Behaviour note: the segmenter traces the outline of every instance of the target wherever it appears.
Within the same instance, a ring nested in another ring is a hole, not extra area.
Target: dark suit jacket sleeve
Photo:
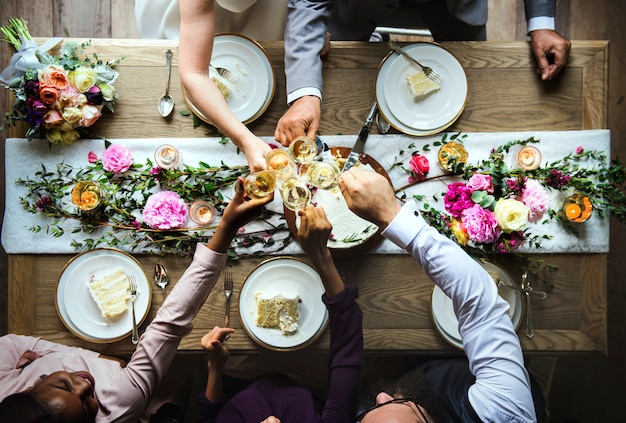
[[[525,0],[525,9],[526,19],[528,20],[535,17],[544,16],[551,17],[555,17],[556,5],[556,0]]]

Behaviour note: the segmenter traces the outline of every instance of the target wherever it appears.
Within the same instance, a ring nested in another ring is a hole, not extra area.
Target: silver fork
[[[225,68],[221,67],[216,67],[212,65],[209,65],[214,69],[215,69],[220,76],[228,80],[233,83],[237,81],[238,77],[239,76]]]
[[[133,324],[131,340],[133,344],[137,344],[139,340],[138,331],[136,320],[135,311],[135,302],[137,298],[138,294],[137,285],[134,275],[127,275],[127,277],[129,284],[131,296],[132,324]]]
[[[441,75],[431,68],[423,65],[405,51],[393,41],[389,41],[389,47],[396,52],[400,54],[406,58],[410,61],[417,65],[423,70],[425,75],[432,80],[438,83],[438,84],[442,84],[443,78]]]
[[[526,318],[527,322],[526,332],[526,336],[530,339],[532,339],[534,335],[533,325],[532,323],[531,304],[530,295],[528,291],[532,290],[531,286],[527,281],[528,273],[526,270],[522,275],[521,286],[523,290],[525,288],[527,313]]]
[[[230,311],[230,299],[233,292],[233,280],[231,272],[226,272],[224,276],[224,293],[226,298],[225,309],[225,320],[224,327],[230,327],[230,317],[229,319]],[[227,340],[231,335],[227,335],[224,340]]]

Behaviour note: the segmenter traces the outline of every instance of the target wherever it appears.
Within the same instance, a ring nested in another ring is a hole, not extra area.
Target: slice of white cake
[[[257,293],[255,297],[257,305],[256,325],[260,327],[267,328],[280,329],[284,335],[292,335],[297,331],[300,316],[299,309],[300,298],[298,294],[290,294],[268,295],[261,293]]]
[[[102,316],[106,319],[112,319],[124,313],[128,308],[127,302],[130,298],[129,282],[125,273],[121,268],[117,268],[111,272],[99,277],[92,277],[88,282],[88,289],[91,296],[100,309]]]
[[[407,74],[405,78],[408,84],[410,93],[415,100],[419,100],[424,98],[430,94],[434,92],[439,90],[441,86],[440,84],[427,77],[423,71],[419,71],[419,72],[411,74]]]

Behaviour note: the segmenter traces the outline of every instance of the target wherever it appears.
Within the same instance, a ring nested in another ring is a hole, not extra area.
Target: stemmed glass
[[[271,170],[276,172],[276,178],[280,180],[284,180],[291,176],[294,172],[294,165],[288,153],[284,150],[276,148],[271,150],[266,156],[266,161],[267,169]]]
[[[309,163],[313,161],[317,157],[319,153],[317,144],[315,140],[305,136],[300,136],[292,141],[289,147],[289,154],[293,161],[299,165]]]
[[[259,199],[267,196],[274,192],[276,185],[276,172],[268,170],[265,170],[250,174],[244,179],[243,186],[246,194],[251,198]]]
[[[331,162],[321,161],[316,161],[309,164],[307,169],[306,176],[308,183],[320,189],[328,190],[336,187],[338,184],[340,173],[339,168]]]
[[[306,183],[297,177],[294,176],[287,179],[280,188],[280,192],[285,206],[289,209],[295,211],[305,208],[311,202],[311,192]]]

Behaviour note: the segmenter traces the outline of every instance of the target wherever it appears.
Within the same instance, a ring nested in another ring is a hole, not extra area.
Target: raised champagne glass
[[[300,136],[292,141],[289,147],[289,154],[295,163],[300,164],[304,164],[312,162],[317,156],[319,152],[318,151],[316,140],[310,138],[305,136]]]
[[[290,177],[281,185],[280,191],[284,205],[289,209],[295,211],[305,208],[311,202],[311,193],[306,183],[298,178],[296,177]]]
[[[320,189],[328,190],[337,186],[339,180],[340,172],[338,167],[332,163],[324,161],[316,161],[308,165],[307,176],[308,183]]]
[[[273,193],[276,187],[276,175],[274,171],[266,170],[249,174],[244,180],[244,189],[246,194],[251,198],[259,199],[267,196]]]
[[[284,180],[291,176],[294,172],[294,165],[287,151],[280,149],[276,148],[271,150],[266,156],[266,161],[267,169],[271,170],[276,172],[276,178],[280,180]]]

